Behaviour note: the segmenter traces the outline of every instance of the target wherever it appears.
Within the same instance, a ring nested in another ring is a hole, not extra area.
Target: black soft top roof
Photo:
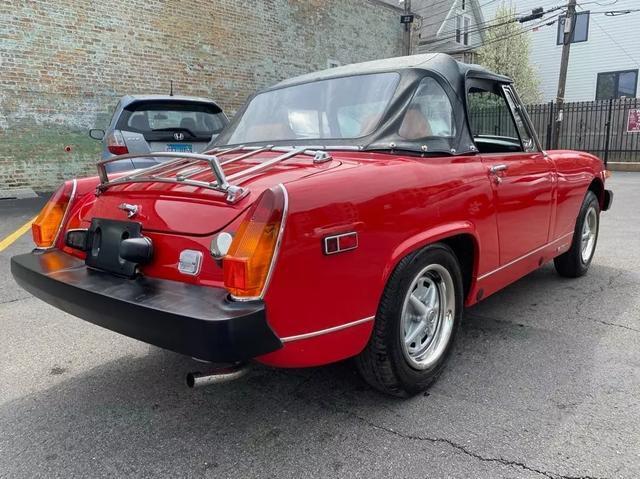
[[[430,53],[417,55],[390,58],[346,65],[302,75],[285,80],[266,90],[276,89],[292,85],[327,79],[348,76],[411,69],[430,71],[439,73],[454,86],[461,78],[468,77],[481,78],[506,83],[512,83],[511,79],[505,76],[494,73],[479,65],[463,63],[444,53]]]
[[[513,82],[510,78],[496,74],[478,65],[462,63],[444,53],[431,53],[378,60],[342,66],[294,77],[283,81],[256,94],[263,93],[296,85],[337,78],[387,72],[397,72],[400,76],[400,81],[379,124],[373,132],[366,136],[358,138],[338,138],[330,140],[314,140],[302,139],[269,142],[277,145],[284,144],[294,146],[307,145],[333,147],[358,148],[364,150],[399,150],[434,153],[465,154],[477,152],[466,119],[466,84],[468,77],[508,84]],[[455,127],[455,137],[428,137],[417,140],[408,140],[398,134],[405,113],[419,84],[426,76],[436,80],[445,91],[452,105]],[[253,96],[218,138],[216,145],[227,145],[233,131],[243,115]],[[326,143],[321,145],[318,141]]]

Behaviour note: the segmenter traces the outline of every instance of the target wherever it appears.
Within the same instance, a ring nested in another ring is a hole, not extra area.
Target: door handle
[[[490,167],[489,168],[489,174],[492,175],[494,181],[496,185],[498,185],[503,182],[500,173],[505,171],[509,168],[507,164],[497,164],[499,165],[494,165]]]
[[[500,172],[506,171],[508,169],[508,165],[504,164],[497,164],[499,165],[494,165],[489,168],[489,172],[492,174],[496,174]]]

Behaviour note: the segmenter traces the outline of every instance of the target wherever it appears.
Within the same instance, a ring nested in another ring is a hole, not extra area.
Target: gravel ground
[[[0,477],[226,477],[499,478],[640,477],[640,173],[615,173],[609,184],[616,193],[613,210],[603,215],[598,250],[588,276],[575,280],[561,279],[549,264],[469,310],[447,371],[427,394],[405,401],[381,396],[364,385],[349,362],[316,369],[278,370],[258,367],[239,381],[193,391],[184,387],[184,374],[199,367],[190,359],[149,346],[89,324],[46,305],[17,287],[9,272],[9,256],[31,249],[29,234],[0,254]],[[0,239],[35,215],[41,200],[0,202]]]

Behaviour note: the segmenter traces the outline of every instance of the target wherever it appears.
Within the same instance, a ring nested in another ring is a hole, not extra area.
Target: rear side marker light
[[[224,285],[231,295],[233,299],[246,301],[260,299],[264,296],[277,255],[285,224],[288,202],[286,191],[283,185],[279,185],[271,189],[266,190],[250,208],[234,236],[228,252],[223,261]]]
[[[45,205],[32,225],[32,234],[34,242],[38,248],[44,249],[53,247],[66,217],[69,206],[73,201],[76,190],[76,180],[65,183],[56,191]]]
[[[358,247],[358,236],[357,232],[344,233],[344,234],[329,236],[324,238],[324,254],[330,255],[355,249]]]

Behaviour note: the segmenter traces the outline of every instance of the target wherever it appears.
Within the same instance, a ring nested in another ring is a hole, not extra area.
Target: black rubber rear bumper
[[[228,300],[226,291],[220,288],[204,287],[173,281],[141,277],[134,279],[127,279],[87,268],[83,261],[58,250],[51,250],[43,253],[36,252],[11,257],[11,271],[18,284],[35,296],[60,309],[87,321],[133,338],[170,350],[197,358],[215,362],[230,362],[246,360],[281,348],[282,344],[267,323],[263,301],[233,302]]]
[[[604,198],[602,210],[606,211],[610,209],[613,201],[613,197],[614,195],[612,190],[605,190],[604,193]]]

